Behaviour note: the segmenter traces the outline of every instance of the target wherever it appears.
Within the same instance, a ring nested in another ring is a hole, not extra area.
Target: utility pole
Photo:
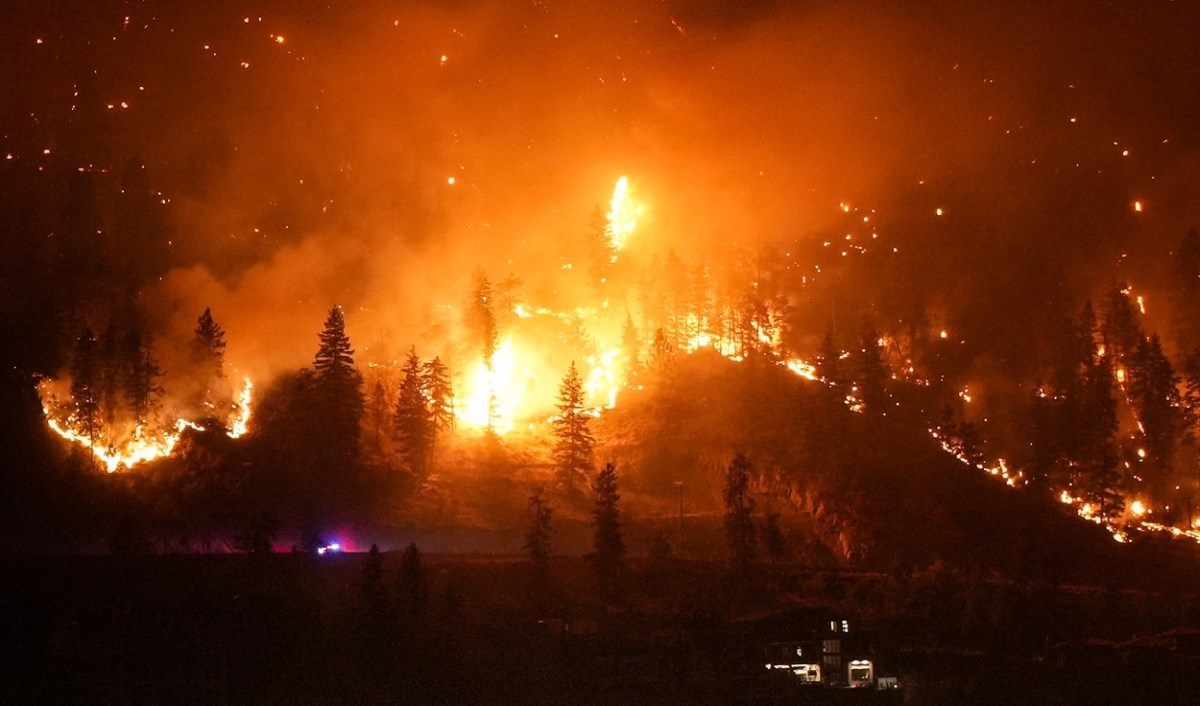
[[[683,533],[684,503],[683,496],[684,484],[682,481],[676,481],[675,484],[678,490],[679,500],[678,533],[678,554],[682,559],[683,551]]]

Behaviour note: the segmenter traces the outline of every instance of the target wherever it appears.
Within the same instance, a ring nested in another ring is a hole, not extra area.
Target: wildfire
[[[634,231],[643,212],[643,206],[633,201],[629,194],[629,182],[627,177],[622,176],[617,180],[610,203],[610,209],[606,215],[607,221],[606,234],[609,239],[609,244],[613,251],[612,262],[616,260],[616,254],[624,248],[629,237]]]
[[[616,364],[620,358],[621,352],[619,348],[612,348],[598,355],[588,356],[587,361],[591,368],[584,384],[584,388],[587,398],[594,406],[606,409],[612,409],[616,404],[617,395],[621,385]]]
[[[512,430],[529,382],[533,377],[532,372],[518,375],[516,357],[511,339],[505,339],[496,349],[490,369],[485,361],[480,360],[466,381],[465,392],[460,401],[456,401],[457,418],[468,425],[480,429],[490,429],[496,433],[503,434]]]
[[[177,418],[171,426],[150,429],[146,424],[137,424],[127,438],[121,440],[119,431],[109,428],[100,428],[90,434],[81,427],[81,422],[74,415],[62,412],[50,387],[51,381],[46,381],[38,388],[43,400],[43,411],[49,428],[63,439],[87,449],[102,467],[110,474],[123,468],[128,470],[140,464],[166,457],[171,454],[185,430],[205,431],[205,427],[185,418]],[[227,435],[231,438],[239,438],[247,432],[252,409],[252,381],[246,377],[229,421]]]

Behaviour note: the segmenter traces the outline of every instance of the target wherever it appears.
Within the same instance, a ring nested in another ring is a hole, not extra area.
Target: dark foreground
[[[451,557],[424,558],[417,570],[402,571],[399,555],[384,555],[381,574],[364,573],[362,554],[320,557],[299,555],[51,556],[7,556],[0,577],[0,654],[7,676],[0,683],[3,703],[445,703],[449,704],[810,703],[880,704],[1023,703],[1194,704],[1200,664],[1187,623],[1191,603],[1165,596],[1033,584],[1022,586],[921,574],[903,577],[774,569],[735,583],[717,565],[664,561],[635,565],[604,601],[585,559],[560,559],[544,575],[520,561]],[[801,638],[806,620],[830,615],[850,616],[854,645],[869,654],[879,674],[899,678],[894,691],[803,685],[796,679],[763,670],[766,645]]]

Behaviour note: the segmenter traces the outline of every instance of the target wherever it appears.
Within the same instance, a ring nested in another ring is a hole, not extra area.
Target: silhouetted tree
[[[240,530],[234,535],[233,542],[234,548],[240,552],[256,554],[267,554],[273,552],[273,545],[276,540],[279,526],[277,520],[269,514],[259,512],[249,517],[243,524]]]
[[[204,416],[210,416],[223,401],[217,396],[217,387],[225,377],[224,369],[225,333],[213,318],[210,308],[206,308],[197,321],[190,347],[192,367],[200,374],[193,402],[204,411]]]
[[[832,326],[826,328],[826,330],[817,353],[815,364],[817,376],[828,384],[836,388],[835,394],[845,395],[845,374],[841,361],[841,353],[837,348],[835,344]]]
[[[422,619],[425,613],[427,600],[427,590],[424,570],[422,566],[421,554],[415,543],[410,543],[405,549],[401,559],[397,584],[397,592],[398,606],[403,617],[411,624]]]
[[[790,554],[785,537],[779,523],[780,516],[778,512],[768,512],[762,527],[762,533],[764,548],[768,557],[773,561],[782,561],[788,559]]]
[[[434,433],[434,423],[423,388],[422,366],[414,347],[410,350],[403,367],[403,376],[394,417],[396,439],[399,445],[401,453],[410,472],[422,476],[428,472],[428,461]]]
[[[149,340],[144,341],[138,329],[131,329],[124,340],[124,357],[126,362],[123,386],[130,414],[136,424],[145,424],[153,411],[158,407],[163,390],[155,381],[164,374],[154,360]]]
[[[1174,254],[1173,263],[1172,313],[1173,331],[1182,348],[1189,350],[1200,343],[1200,282],[1200,235],[1195,228],[1190,228]]]
[[[384,575],[383,558],[378,545],[373,543],[361,562],[360,577],[360,597],[367,613],[381,618],[386,611],[387,595],[383,582]]]
[[[382,444],[382,435],[383,429],[392,427],[389,402],[387,392],[382,380],[377,379],[373,388],[370,401],[370,426],[373,431],[374,439],[377,446]]]
[[[449,369],[438,357],[434,358],[423,366],[422,387],[429,401],[431,416],[433,423],[433,432],[431,443],[436,445],[437,433],[454,428],[455,420],[454,398]]]
[[[1137,315],[1128,295],[1128,284],[1121,283],[1112,287],[1107,294],[1103,303],[1100,330],[1101,339],[1105,347],[1106,355],[1112,356],[1115,362],[1114,367],[1128,365],[1142,336],[1137,320]]]
[[[346,334],[344,317],[340,307],[334,306],[330,310],[319,338],[320,344],[314,359],[313,389],[315,402],[322,416],[318,427],[322,432],[322,446],[328,460],[343,462],[356,460],[358,452],[360,424],[364,410],[361,375],[355,366],[349,338]]]
[[[577,489],[580,482],[585,480],[593,465],[593,454],[594,438],[589,427],[589,418],[584,407],[582,383],[573,361],[559,389],[558,415],[553,422],[555,441],[553,452],[558,484],[567,489]]]
[[[226,344],[223,329],[217,324],[212,315],[210,308],[206,308],[198,319],[191,345],[192,359],[197,368],[211,379],[224,379],[223,363]]]
[[[498,345],[496,318],[494,308],[494,298],[490,281],[484,273],[480,272],[477,276],[472,298],[471,310],[483,362],[489,373],[494,371],[495,356]],[[497,414],[497,402],[494,389],[488,389],[488,408],[486,430],[493,433]]]
[[[734,455],[726,470],[725,476],[724,493],[725,515],[724,524],[731,565],[735,570],[742,571],[749,567],[756,555],[756,529],[753,520],[754,501],[749,495],[750,475],[753,469],[752,464],[740,451]]]
[[[618,477],[615,465],[608,462],[597,475],[593,483],[595,502],[593,513],[595,564],[602,590],[609,591],[624,566],[625,547],[622,534],[619,505]]]
[[[525,541],[525,549],[531,561],[539,571],[544,571],[547,565],[550,553],[551,522],[553,509],[543,495],[543,490],[540,486],[535,488],[529,499],[529,518],[530,524],[527,531]]]
[[[91,330],[85,328],[77,339],[71,362],[71,392],[75,419],[81,431],[93,444],[99,432],[101,408],[99,370],[99,353],[98,343]]]
[[[1169,473],[1178,433],[1181,427],[1180,402],[1178,389],[1179,379],[1163,351],[1157,333],[1138,342],[1129,371],[1128,391],[1142,428],[1147,460],[1153,470],[1150,485],[1161,501]]]
[[[1089,372],[1086,401],[1086,411],[1089,422],[1083,433],[1083,442],[1080,449],[1081,486],[1083,497],[1098,508],[1098,514],[1105,518],[1118,517],[1124,510],[1124,500],[1120,492],[1119,459],[1116,446],[1118,423],[1114,393],[1114,375],[1108,355],[1100,358]]]
[[[857,396],[862,402],[865,409],[873,413],[882,413],[886,408],[888,371],[883,359],[878,333],[871,323],[865,321],[860,336],[859,349],[853,358],[855,363],[855,381],[858,389]]]

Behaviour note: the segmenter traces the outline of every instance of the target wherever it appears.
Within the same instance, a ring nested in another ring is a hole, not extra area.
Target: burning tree
[[[355,459],[358,453],[359,427],[364,410],[361,375],[355,366],[349,339],[345,332],[345,321],[341,308],[335,305],[330,310],[319,338],[320,344],[314,359],[313,391],[316,405],[324,420],[317,428],[324,438],[320,447],[328,460],[348,461]]]
[[[478,273],[472,300],[472,314],[475,323],[482,359],[488,374],[488,403],[486,429],[490,432],[494,431],[497,414],[497,402],[491,380],[495,371],[495,360],[498,343],[497,327],[493,301],[494,297],[491,284],[486,274]]]
[[[99,390],[99,360],[98,342],[91,330],[85,328],[77,340],[71,361],[71,382],[70,391],[74,406],[74,416],[76,422],[90,443],[94,443],[99,430],[101,405]]]
[[[579,482],[585,480],[593,465],[594,438],[589,426],[589,418],[584,405],[583,385],[573,361],[559,389],[558,415],[552,423],[556,440],[553,454],[559,486],[569,489],[577,489]]]
[[[750,475],[754,467],[741,452],[735,454],[726,470],[724,491],[725,513],[724,523],[731,565],[735,570],[742,571],[749,567],[755,557],[756,549],[756,528],[752,518],[755,503],[749,496]]]
[[[216,405],[214,387],[225,378],[223,366],[226,344],[224,331],[214,320],[210,308],[206,308],[198,319],[190,349],[193,367],[201,374],[202,387],[197,393],[197,404],[204,408],[206,414],[211,413]]]
[[[623,568],[625,549],[621,530],[617,471],[613,463],[608,463],[597,475],[593,484],[593,490],[595,494],[595,505],[593,509],[595,565],[602,589],[606,593],[611,590],[613,582]]]

